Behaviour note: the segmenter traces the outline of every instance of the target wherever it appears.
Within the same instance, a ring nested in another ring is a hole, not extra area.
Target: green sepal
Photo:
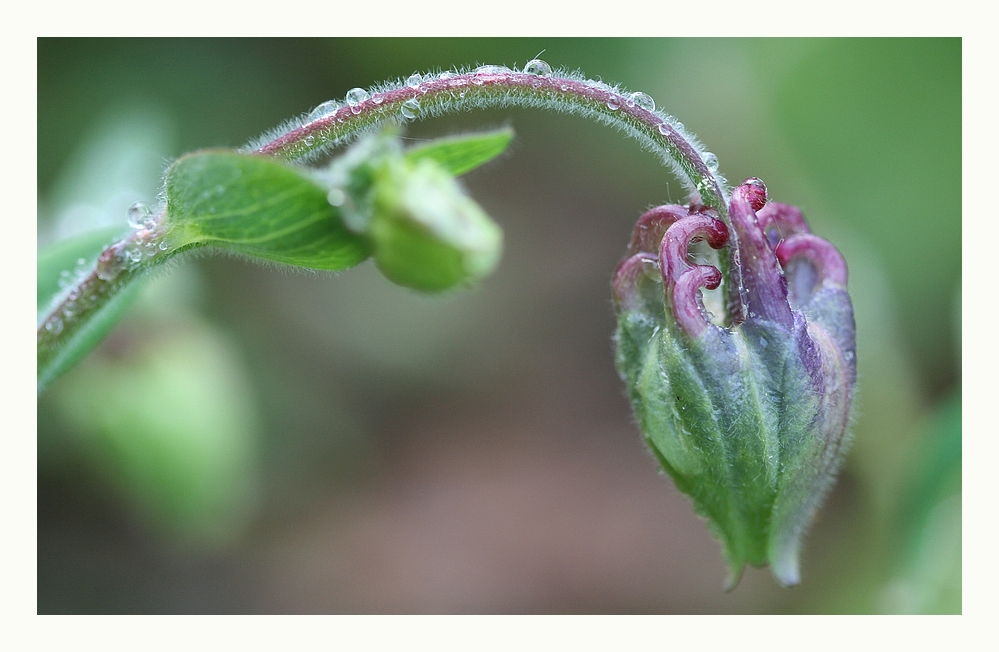
[[[626,384],[639,426],[655,456],[680,491],[692,497],[696,512],[707,520],[712,533],[720,541],[729,570],[728,588],[736,586],[745,565],[770,566],[782,585],[797,585],[801,537],[830,483],[840,456],[841,442],[828,446],[849,415],[840,406],[850,405],[834,388],[847,388],[846,371],[835,368],[832,338],[800,319],[791,331],[762,320],[744,323],[738,331],[711,327],[694,339],[679,331],[651,301],[620,313],[616,335],[616,364]],[[822,362],[827,394],[818,391],[815,378],[800,358],[806,333],[818,345],[815,354]],[[662,290],[660,284],[644,283]]]

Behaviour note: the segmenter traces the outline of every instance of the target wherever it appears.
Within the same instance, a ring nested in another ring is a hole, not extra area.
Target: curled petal
[[[674,223],[688,216],[688,208],[678,205],[662,205],[648,211],[640,217],[633,230],[631,239],[626,256],[631,256],[640,252],[654,253],[658,251],[661,242],[668,228]]]
[[[777,243],[781,240],[800,233],[809,233],[810,230],[799,208],[783,203],[773,202],[764,206],[761,210],[757,211],[757,219],[761,228],[768,237],[771,246],[776,247]]]
[[[696,213],[674,223],[667,231],[659,248],[659,260],[665,282],[669,285],[675,284],[681,275],[691,267],[687,261],[689,245],[696,239],[704,239],[713,248],[718,249],[728,241],[728,229],[723,222],[705,213]]]
[[[667,298],[670,303],[677,326],[690,337],[699,336],[710,324],[699,291],[700,287],[717,288],[722,278],[720,271],[709,265],[691,266],[687,261],[688,250],[691,242],[697,239],[704,239],[713,248],[719,248],[727,242],[729,233],[725,224],[707,213],[695,213],[675,223],[668,229],[659,249],[659,262],[664,281],[664,286]]]
[[[718,287],[722,277],[720,271],[714,267],[706,265],[699,265],[686,270],[677,280],[672,290],[672,304],[673,314],[677,324],[686,334],[692,337],[697,337],[712,324],[707,318],[699,290],[702,286],[708,289],[714,289]]]
[[[615,303],[619,310],[634,310],[640,307],[641,299],[636,286],[645,275],[645,271],[649,265],[655,265],[657,261],[655,256],[645,253],[637,253],[626,258],[618,267],[614,275],[613,286],[613,296]]]
[[[737,240],[743,287],[743,301],[749,312],[749,319],[757,318],[776,322],[787,328],[791,327],[793,320],[787,297],[786,282],[778,265],[777,259],[758,221],[753,205],[759,205],[759,188],[750,182],[736,188],[733,192],[730,204],[730,216]]]
[[[831,283],[838,287],[846,288],[848,274],[845,260],[837,249],[827,241],[817,236],[807,233],[802,233],[793,236],[780,243],[776,250],[776,255],[781,265],[786,269],[790,261],[796,258],[801,257],[809,261],[813,266],[817,275],[816,284]]]

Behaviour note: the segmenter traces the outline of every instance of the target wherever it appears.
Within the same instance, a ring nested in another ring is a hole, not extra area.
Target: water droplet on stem
[[[642,92],[635,92],[630,95],[629,99],[632,105],[637,106],[648,111],[655,111],[655,102],[652,97]]]
[[[704,163],[709,170],[713,173],[717,172],[719,168],[719,164],[718,157],[713,153],[709,151],[704,151],[701,156]]]
[[[352,113],[357,114],[361,112],[361,104],[369,99],[370,96],[366,90],[362,88],[352,88],[346,95],[346,100],[347,104],[350,108]]]
[[[523,70],[523,73],[541,76],[546,76],[552,74],[552,67],[546,62],[539,59],[533,59],[526,64]]]
[[[308,117],[309,121],[313,121],[325,117],[334,113],[341,108],[340,103],[334,100],[330,100],[323,103],[314,108],[310,113]]]
[[[142,202],[135,202],[127,209],[127,218],[129,226],[134,229],[148,228],[148,224],[151,220],[151,210],[149,206]]]
[[[400,111],[403,116],[408,119],[415,119],[420,115],[421,107],[419,101],[414,98],[411,98],[402,103]]]

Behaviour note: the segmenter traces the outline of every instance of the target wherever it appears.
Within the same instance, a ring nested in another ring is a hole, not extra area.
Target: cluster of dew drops
[[[73,269],[60,272],[57,283],[61,292],[68,292],[62,301],[61,309],[46,320],[44,324],[45,331],[54,335],[61,333],[64,327],[64,319],[70,319],[86,306],[81,303],[96,304],[98,300],[97,294],[92,292],[84,294],[81,289],[83,281],[94,272],[100,280],[111,281],[125,269],[134,269],[142,262],[143,258],[151,258],[168,249],[169,245],[164,241],[156,241],[148,236],[158,225],[152,210],[146,203],[136,202],[127,209],[128,224],[133,230],[131,234],[123,240],[110,247],[114,252],[108,261],[97,260],[95,269],[95,260],[82,257],[77,259]]]
[[[307,117],[307,122],[313,122],[337,112],[346,105],[355,116],[363,110],[362,104],[369,100],[376,105],[381,105],[385,98],[379,93],[373,93],[358,87],[347,92],[344,103],[334,100],[327,101],[314,108]],[[404,81],[405,85],[422,93],[428,92],[425,83],[435,79],[444,80],[460,76],[457,72],[445,71],[435,75],[414,73]],[[483,65],[473,69],[470,84],[482,86],[489,76],[515,72],[511,68],[499,65]],[[623,104],[629,108],[637,107],[649,112],[655,112],[656,106],[654,99],[644,92],[635,92],[624,97]],[[588,80],[584,84],[608,92],[607,108],[613,111],[620,110],[622,103],[616,89],[600,81]],[[551,65],[540,59],[532,59],[522,68],[521,73],[543,77],[550,76],[553,72]],[[413,120],[419,118],[422,111],[420,101],[414,97],[401,102],[399,112],[404,120]],[[700,154],[704,163],[711,173],[717,173],[719,166],[717,156],[707,150]],[[670,135],[671,128],[665,120],[657,127],[661,135]],[[311,147],[316,141],[311,135],[304,139],[305,145]],[[458,87],[457,93],[462,98],[466,91]],[[673,129],[684,127],[677,120]],[[567,91],[568,85],[563,83],[560,90]],[[455,80],[463,85],[470,82]]]
[[[159,225],[151,207],[143,202],[136,202],[130,206],[127,212],[128,225],[134,230],[128,240],[128,244],[119,254],[120,261],[130,269],[135,269],[144,258],[152,258],[169,248],[169,244],[165,241],[149,237]]]

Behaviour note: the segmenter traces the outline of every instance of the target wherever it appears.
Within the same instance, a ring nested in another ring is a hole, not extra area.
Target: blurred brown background
[[[154,201],[163,167],[180,153],[204,147],[240,145],[265,130],[349,89],[421,71],[487,63],[520,66],[535,57],[652,95],[715,152],[731,182],[759,175],[775,200],[801,205],[815,232],[833,241],[847,257],[858,325],[860,380],[855,443],[839,481],[806,542],[802,587],[781,590],[766,571],[749,569],[738,589],[726,595],[720,548],[644,447],[612,363],[609,277],[624,251],[633,223],[648,206],[684,199],[680,184],[632,140],[579,118],[516,109],[465,114],[413,125],[406,136],[417,139],[511,123],[518,136],[507,155],[464,178],[466,189],[506,231],[501,268],[478,289],[429,298],[389,284],[369,263],[337,276],[263,267],[230,258],[190,259],[152,282],[142,300],[99,350],[51,387],[38,403],[38,610],[42,613],[608,613],[789,613],[961,612],[960,230],[961,44],[959,39],[766,40],[530,39],[138,40],[38,40],[38,245],[96,226],[123,222],[131,201]]]

